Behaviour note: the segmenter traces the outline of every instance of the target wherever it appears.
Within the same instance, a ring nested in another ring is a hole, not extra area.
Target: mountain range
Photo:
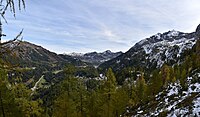
[[[181,62],[181,58],[185,51],[191,49],[196,42],[195,33],[185,33],[173,30],[161,34],[161,33],[154,35],[149,38],[144,39],[137,43],[130,49],[125,53],[111,60],[105,62],[99,66],[99,68],[104,70],[108,68],[108,66],[112,68],[115,71],[119,71],[126,67],[132,66],[133,67],[141,67],[147,69],[153,69],[160,68],[164,63],[168,63],[170,65]]]
[[[106,61],[110,60],[122,54],[122,52],[116,52],[116,53],[109,51],[111,50],[106,50],[106,51],[99,53],[95,52],[85,53],[86,54],[78,53],[72,53],[68,55],[71,56],[75,58],[80,59],[80,60],[85,62],[90,63],[96,67],[98,67],[98,66]]]
[[[78,68],[75,75],[76,77],[81,78],[85,77],[89,79],[94,78],[94,79],[101,78],[109,68],[112,68],[117,77],[117,82],[121,85],[129,79],[131,75],[135,75],[136,78],[142,75],[141,71],[144,72],[144,76],[148,78],[147,81],[151,81],[151,77],[154,71],[159,70],[168,71],[162,67],[166,65],[174,69],[177,68],[187,68],[188,72],[184,77],[186,80],[188,88],[184,89],[180,81],[170,83],[157,94],[155,96],[152,101],[142,105],[137,105],[131,108],[127,107],[127,112],[124,113],[124,116],[156,116],[164,114],[167,116],[180,116],[178,115],[200,116],[200,72],[200,68],[194,64],[198,62],[200,54],[199,49],[200,26],[198,26],[195,32],[189,33],[185,33],[173,30],[163,33],[158,33],[148,38],[142,40],[137,43],[125,53],[119,52],[114,53],[108,50],[101,53],[94,52],[83,54],[76,53],[68,54],[57,54],[49,51],[40,46],[24,41],[16,42],[15,44],[5,45],[13,49],[12,55],[15,57],[11,59],[11,55],[4,55],[5,60],[10,61],[11,63],[19,65],[19,67],[26,70],[22,74],[23,80],[27,86],[33,90],[39,90],[44,96],[44,91],[54,84],[61,82],[63,79],[65,66],[70,64]],[[192,59],[196,59],[194,63],[190,62]]]

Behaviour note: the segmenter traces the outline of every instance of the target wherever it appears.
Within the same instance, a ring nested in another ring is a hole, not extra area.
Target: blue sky
[[[194,32],[196,27],[200,22],[200,17],[199,13],[200,9],[200,0],[26,0],[26,10],[18,11],[15,19],[12,15],[8,14],[6,16],[9,24],[4,24],[4,31],[8,36],[3,39],[10,39],[17,35],[20,30],[24,28],[23,36],[23,40],[31,42],[42,46],[56,53],[63,53],[80,52],[82,53],[94,51],[101,52],[109,49],[113,51],[126,51],[134,45],[134,44],[142,39],[146,38],[159,32],[165,32],[173,29],[185,32]]]

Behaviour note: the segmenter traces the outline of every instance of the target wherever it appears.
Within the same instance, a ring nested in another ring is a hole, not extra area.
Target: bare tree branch
[[[1,16],[5,21],[7,23],[5,16],[6,12],[8,9],[9,8],[10,8],[10,12],[13,13],[14,18],[16,14],[16,6],[15,2],[17,1],[13,0],[1,0],[0,2],[0,6],[4,8],[1,8],[0,11]],[[18,0],[18,9],[21,10],[22,6],[24,10],[25,8],[25,1],[23,0]]]

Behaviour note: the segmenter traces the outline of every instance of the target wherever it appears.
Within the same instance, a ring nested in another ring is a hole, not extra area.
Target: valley
[[[15,66],[13,70],[5,70],[1,69],[1,73],[7,73],[9,85],[13,86],[13,90],[18,90],[14,88],[18,86],[27,87],[27,88],[19,90],[31,93],[31,99],[28,103],[34,104],[37,100],[37,111],[32,113],[32,115],[39,116],[58,116],[63,117],[67,116],[71,117],[94,116],[105,117],[122,116],[126,117],[139,116],[186,116],[200,116],[200,88],[199,90],[200,82],[200,42],[198,34],[200,31],[197,27],[196,32],[189,33],[185,33],[173,30],[163,33],[159,33],[148,38],[144,39],[137,43],[125,53],[120,52],[114,53],[108,50],[101,53],[94,52],[83,54],[79,54],[75,53],[71,54],[56,54],[40,46],[24,41],[15,42],[15,46],[7,45],[5,46],[14,49],[11,53],[2,55],[2,60]],[[10,94],[18,96],[18,94],[12,93]],[[22,104],[26,102],[16,102]],[[9,87],[6,91],[9,92]],[[9,108],[9,104],[8,106],[4,108]]]

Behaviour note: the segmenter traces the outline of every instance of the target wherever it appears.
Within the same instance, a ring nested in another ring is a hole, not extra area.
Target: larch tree
[[[162,68],[161,69],[161,74],[163,82],[163,85],[164,87],[168,85],[167,84],[170,79],[170,70],[168,65],[164,64]]]
[[[145,101],[145,97],[146,99],[145,95],[147,90],[147,86],[145,81],[143,73],[139,73],[141,74],[139,75],[137,80],[136,83],[136,95],[138,96],[139,102],[143,103],[141,102]]]
[[[112,117],[113,115],[113,109],[112,105],[113,107],[112,102],[113,98],[112,98],[113,96],[116,92],[116,85],[117,85],[115,76],[111,68],[109,68],[106,74],[106,78],[105,82],[103,86],[103,95],[105,96],[104,100],[105,98],[105,103],[103,107],[104,113],[104,115],[108,117]]]

